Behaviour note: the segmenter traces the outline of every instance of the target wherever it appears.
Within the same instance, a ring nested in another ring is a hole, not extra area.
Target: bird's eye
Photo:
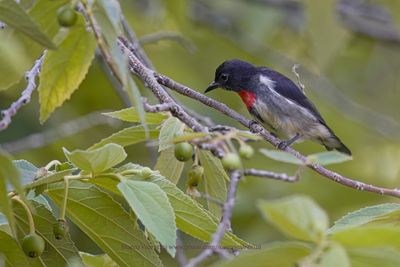
[[[222,81],[226,82],[228,79],[228,75],[224,73],[223,74],[222,73],[220,77]]]

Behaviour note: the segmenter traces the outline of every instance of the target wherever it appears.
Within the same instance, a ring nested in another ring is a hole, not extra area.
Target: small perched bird
[[[231,91],[238,93],[252,116],[276,136],[287,140],[280,143],[278,147],[283,149],[297,141],[307,139],[320,143],[328,150],[336,150],[351,156],[351,151],[346,147],[327,124],[314,105],[297,85],[284,75],[269,68],[265,67],[258,67],[252,64],[236,59],[232,59],[224,62],[216,69],[214,81],[206,89],[206,93],[219,87]]]

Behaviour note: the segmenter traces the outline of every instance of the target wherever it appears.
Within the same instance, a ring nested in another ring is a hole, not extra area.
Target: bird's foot
[[[289,142],[285,141],[281,141],[277,146],[278,149],[283,150],[284,150],[290,145]]]
[[[258,126],[260,126],[260,124],[255,120],[251,120],[249,123],[248,129],[249,127],[250,131],[250,132],[254,133],[258,133],[259,131]]]

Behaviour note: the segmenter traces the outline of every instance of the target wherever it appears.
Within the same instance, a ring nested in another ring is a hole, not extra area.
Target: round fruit
[[[254,150],[251,146],[247,145],[242,145],[239,150],[239,154],[242,158],[249,159],[254,155]]]
[[[152,175],[153,171],[149,168],[148,167],[144,167],[141,171],[141,176],[144,178],[148,178]]]
[[[193,146],[186,142],[182,142],[175,145],[175,148],[174,153],[177,160],[184,162],[189,160],[192,156],[193,152]]]
[[[37,234],[35,233],[30,233],[23,238],[22,242],[22,246],[23,250],[27,256],[34,258],[39,257],[43,252],[45,248],[45,243],[44,239]]]
[[[241,163],[240,159],[238,155],[234,153],[228,153],[221,159],[223,167],[227,170],[232,170],[241,168]]]
[[[204,169],[203,167],[198,165],[194,165],[188,172],[188,178],[187,185],[190,187],[197,187],[201,180],[204,173]]]
[[[65,220],[61,219],[59,219],[58,218],[57,223],[56,222],[53,226],[53,232],[56,239],[59,240],[63,239],[68,231],[68,226]]]
[[[74,25],[76,23],[77,19],[77,14],[74,9],[70,6],[69,5],[65,5],[65,6],[60,7],[57,12],[57,19],[60,26],[66,27],[70,27]]]

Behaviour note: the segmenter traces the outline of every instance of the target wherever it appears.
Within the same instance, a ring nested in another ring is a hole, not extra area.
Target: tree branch
[[[204,250],[197,256],[191,259],[185,267],[194,267],[209,257],[214,253],[221,253],[228,254],[221,251],[220,247],[220,243],[226,231],[230,228],[230,224],[232,215],[232,211],[235,203],[237,187],[238,187],[238,183],[241,177],[241,174],[239,170],[235,170],[231,172],[230,183],[226,201],[223,206],[223,212],[221,221],[218,226],[217,231],[213,234],[212,239],[207,248]]]
[[[284,173],[277,173],[269,171],[264,170],[252,169],[246,169],[244,170],[243,171],[243,175],[248,176],[254,176],[258,177],[269,178],[287,182],[297,182],[299,179],[299,175],[297,174],[293,176],[290,176]]]
[[[157,79],[159,83],[181,94],[189,97],[217,110],[233,119],[249,129],[254,133],[258,134],[265,140],[277,147],[281,140],[275,137],[260,125],[251,120],[249,120],[237,112],[231,109],[226,105],[208,97],[163,75],[155,73]],[[298,158],[304,165],[325,177],[335,182],[351,188],[363,191],[367,191],[378,194],[384,195],[388,195],[400,198],[400,189],[391,189],[375,186],[351,179],[325,168],[318,164],[309,162],[306,157],[290,147],[287,147],[282,150]]]
[[[30,102],[31,96],[33,92],[36,87],[36,78],[39,74],[44,57],[46,53],[46,49],[42,54],[38,60],[36,60],[34,65],[31,70],[28,71],[25,76],[27,80],[27,86],[23,92],[22,91],[21,97],[11,104],[9,108],[5,110],[1,111],[2,118],[0,122],[0,131],[1,131],[7,128],[11,122],[13,117],[18,111],[22,106]]]

